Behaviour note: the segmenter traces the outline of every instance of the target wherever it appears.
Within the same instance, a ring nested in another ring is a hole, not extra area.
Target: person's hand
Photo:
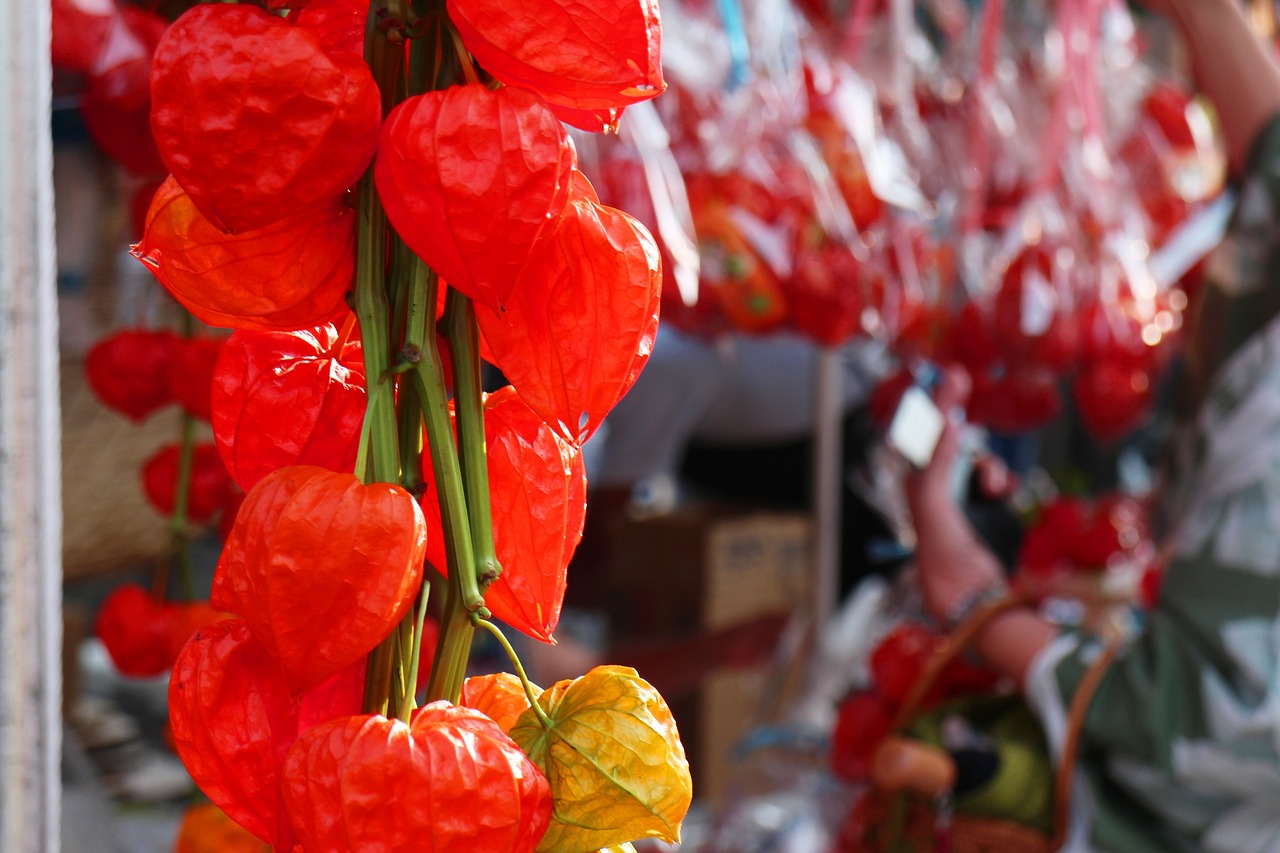
[[[913,513],[917,515],[917,508],[935,510],[955,502],[951,491],[952,473],[958,457],[960,442],[960,428],[963,422],[963,409],[971,389],[971,382],[967,372],[957,366],[944,370],[934,394],[934,402],[945,418],[945,425],[928,465],[910,475],[906,482],[906,496]]]
[[[969,394],[970,382],[962,369],[948,369],[938,389],[934,400],[949,418],[930,464],[909,476],[904,486],[917,533],[915,564],[925,608],[938,621],[946,625],[960,615],[958,611],[990,589],[1003,583],[1003,571],[995,557],[976,535],[951,491],[951,477],[959,449],[962,418],[958,415]],[[993,669],[1023,682],[1033,660],[1054,639],[1058,630],[1029,608],[1017,608],[996,618],[975,637],[975,647]],[[1014,485],[1006,470],[993,461],[978,464],[979,485],[992,497]]]
[[[960,368],[950,368],[944,374],[935,394],[935,402],[948,419],[931,460],[924,468],[909,475],[905,483],[905,493],[916,531],[916,565],[925,607],[939,621],[946,622],[965,600],[1002,580],[1003,574],[996,559],[975,534],[952,492],[952,473],[959,451],[963,406],[971,389],[968,375]],[[993,480],[996,469],[992,468],[989,478]]]

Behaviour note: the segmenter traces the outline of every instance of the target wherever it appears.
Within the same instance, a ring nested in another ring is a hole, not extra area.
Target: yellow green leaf
[[[671,712],[659,693],[631,668],[604,665],[575,680],[559,682],[539,696],[538,703],[550,725],[540,720],[532,708],[523,713],[510,734],[548,778],[553,793],[553,813],[550,827],[537,849],[541,853],[590,853],[623,844],[639,838],[659,838],[678,843],[680,826],[690,806],[693,788],[688,763]]]

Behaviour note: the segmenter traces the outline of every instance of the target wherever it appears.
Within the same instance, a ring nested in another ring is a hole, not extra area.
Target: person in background
[[[1270,47],[1255,36],[1236,0],[1146,0],[1145,5],[1169,18],[1186,42],[1199,87],[1217,108],[1240,198],[1235,220],[1210,265],[1210,282],[1192,325],[1181,409],[1181,437],[1170,452],[1169,478],[1163,493],[1170,559],[1159,599],[1134,639],[1110,666],[1090,704],[1082,733],[1069,849],[1164,853],[1187,850],[1245,853],[1280,850],[1280,318],[1280,75]],[[908,477],[906,492],[918,538],[916,564],[925,608],[941,623],[952,624],[1002,588],[1002,570],[967,522],[948,485],[957,450],[957,425],[947,427],[929,465]],[[996,669],[1019,680],[1055,751],[1061,750],[1067,707],[1101,645],[1099,639],[1053,625],[1028,606],[997,617],[976,638],[977,651]],[[943,412],[961,407],[969,390],[966,376],[950,371],[936,394]]]

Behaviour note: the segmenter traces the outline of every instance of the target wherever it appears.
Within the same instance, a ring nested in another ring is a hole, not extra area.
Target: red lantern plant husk
[[[270,472],[290,465],[314,465],[338,472],[354,472],[361,426],[367,403],[360,341],[344,337],[335,326],[329,324],[292,332],[235,332],[229,341],[216,367],[212,392],[212,420],[216,442],[231,475],[247,491]]]
[[[359,712],[363,664],[348,669],[314,690],[295,696],[289,689],[279,666],[242,620],[226,620],[200,630],[184,648],[173,667],[169,691],[170,718],[175,749],[200,789],[236,822],[278,850],[292,850],[295,837],[281,803],[279,766],[300,732],[325,721]]]
[[[210,443],[199,443],[194,446],[186,513],[187,520],[198,525],[210,523],[230,499],[232,487],[230,478],[214,445]],[[145,497],[160,515],[169,516],[173,514],[178,496],[180,459],[183,449],[177,444],[169,444],[162,448],[145,463],[141,473]]]
[[[245,231],[259,229],[316,205],[333,203],[364,173],[376,149],[381,115],[377,86],[362,58],[342,50],[327,52],[313,33],[250,5],[197,4],[173,24],[157,48],[153,63],[151,124],[163,162],[203,215],[220,230]]]
[[[654,98],[666,89],[660,62],[660,18],[658,0],[597,0],[542,0],[526,14],[512,15],[500,0],[448,0],[448,12],[469,51],[484,68],[505,84],[531,89],[555,107],[567,108],[560,118],[587,129],[602,129],[583,120],[593,111],[612,110],[620,113],[625,106]]]
[[[492,853],[532,853],[548,827],[553,803],[546,778],[494,721],[479,712],[441,701],[417,709],[408,723],[379,716],[349,716],[311,729],[298,739],[283,767],[285,803],[304,849],[318,853],[346,853],[355,849],[389,853],[446,853],[462,849]],[[484,820],[472,816],[482,806]]]
[[[530,407],[570,442],[581,443],[587,439],[636,380],[649,357],[657,329],[661,290],[661,265],[657,246],[647,231],[626,213],[597,203],[585,179],[575,181],[575,193],[554,228],[531,254],[503,311],[480,305],[477,309],[481,330],[493,359]]]
[[[184,340],[169,365],[168,380],[172,396],[187,413],[194,417],[207,421],[211,419],[211,392],[215,366],[227,339],[220,337],[195,336]]]
[[[173,402],[173,393],[168,378],[169,364],[182,344],[178,335],[166,330],[125,329],[103,338],[88,351],[85,358],[85,375],[90,388],[105,406],[139,423],[156,411]]]
[[[416,501],[401,487],[383,483],[364,485],[356,477],[311,466],[294,466],[268,474],[248,494],[227,540],[216,573],[210,602],[216,607],[242,616],[254,635],[283,669],[288,683],[295,692],[311,688],[360,659],[378,644],[408,612],[421,581],[426,537],[425,521]]]
[[[350,286],[354,267],[354,214],[337,200],[299,211],[259,229],[236,234],[225,232],[206,219],[172,176],[156,191],[147,218],[143,239],[131,251],[187,310],[207,325],[231,328],[287,331],[323,324],[347,314],[345,296]]]
[[[87,130],[101,150],[132,173],[139,176],[161,176],[166,172],[150,131],[150,69],[152,56],[168,25],[165,19],[141,8],[126,5],[119,8],[96,60],[91,67],[80,108]]]
[[[392,111],[384,127],[374,174],[390,221],[409,247],[454,288],[496,311],[504,306],[535,243],[565,207],[576,156],[563,126],[536,95],[520,89],[504,88],[493,91],[477,83],[411,97]]]
[[[636,379],[654,343],[660,295],[660,256],[653,238],[630,216],[599,203],[555,110],[585,123],[614,124],[622,108],[662,91],[655,0],[591,4],[545,0],[500,24],[482,3],[449,5],[440,0],[376,10],[370,23],[354,0],[268,1],[265,6],[198,4],[161,39],[152,66],[152,127],[170,178],[155,194],[135,256],[201,321],[236,330],[216,359],[209,408],[219,452],[246,493],[228,533],[214,579],[210,605],[240,617],[198,630],[175,662],[169,697],[176,749],[200,786],[226,814],[280,851],[398,853],[465,850],[489,853],[606,849],[641,836],[677,841],[692,791],[687,762],[666,703],[631,670],[607,666],[549,691],[547,702],[531,706],[532,684],[497,680],[468,694],[502,720],[459,704],[474,630],[502,633],[491,616],[549,643],[559,619],[568,563],[582,533],[586,487],[581,445]],[[480,352],[486,347],[515,386],[485,397],[479,385]],[[423,581],[426,558],[450,573],[440,596]],[[590,62],[545,63],[549,45]],[[426,618],[427,603],[442,607],[438,624]]]

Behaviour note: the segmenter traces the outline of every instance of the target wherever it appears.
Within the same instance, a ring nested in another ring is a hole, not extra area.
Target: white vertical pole
[[[0,849],[6,853],[56,853],[59,849],[59,810],[61,577],[60,430],[50,123],[49,3],[45,2],[9,2],[0,4],[0,208]]]
[[[824,348],[818,352],[815,395],[816,417],[813,464],[814,548],[815,567],[813,593],[815,628],[820,632],[825,628],[835,608],[838,590],[840,527],[842,485],[842,428],[844,404],[844,386],[840,353],[836,350]]]

